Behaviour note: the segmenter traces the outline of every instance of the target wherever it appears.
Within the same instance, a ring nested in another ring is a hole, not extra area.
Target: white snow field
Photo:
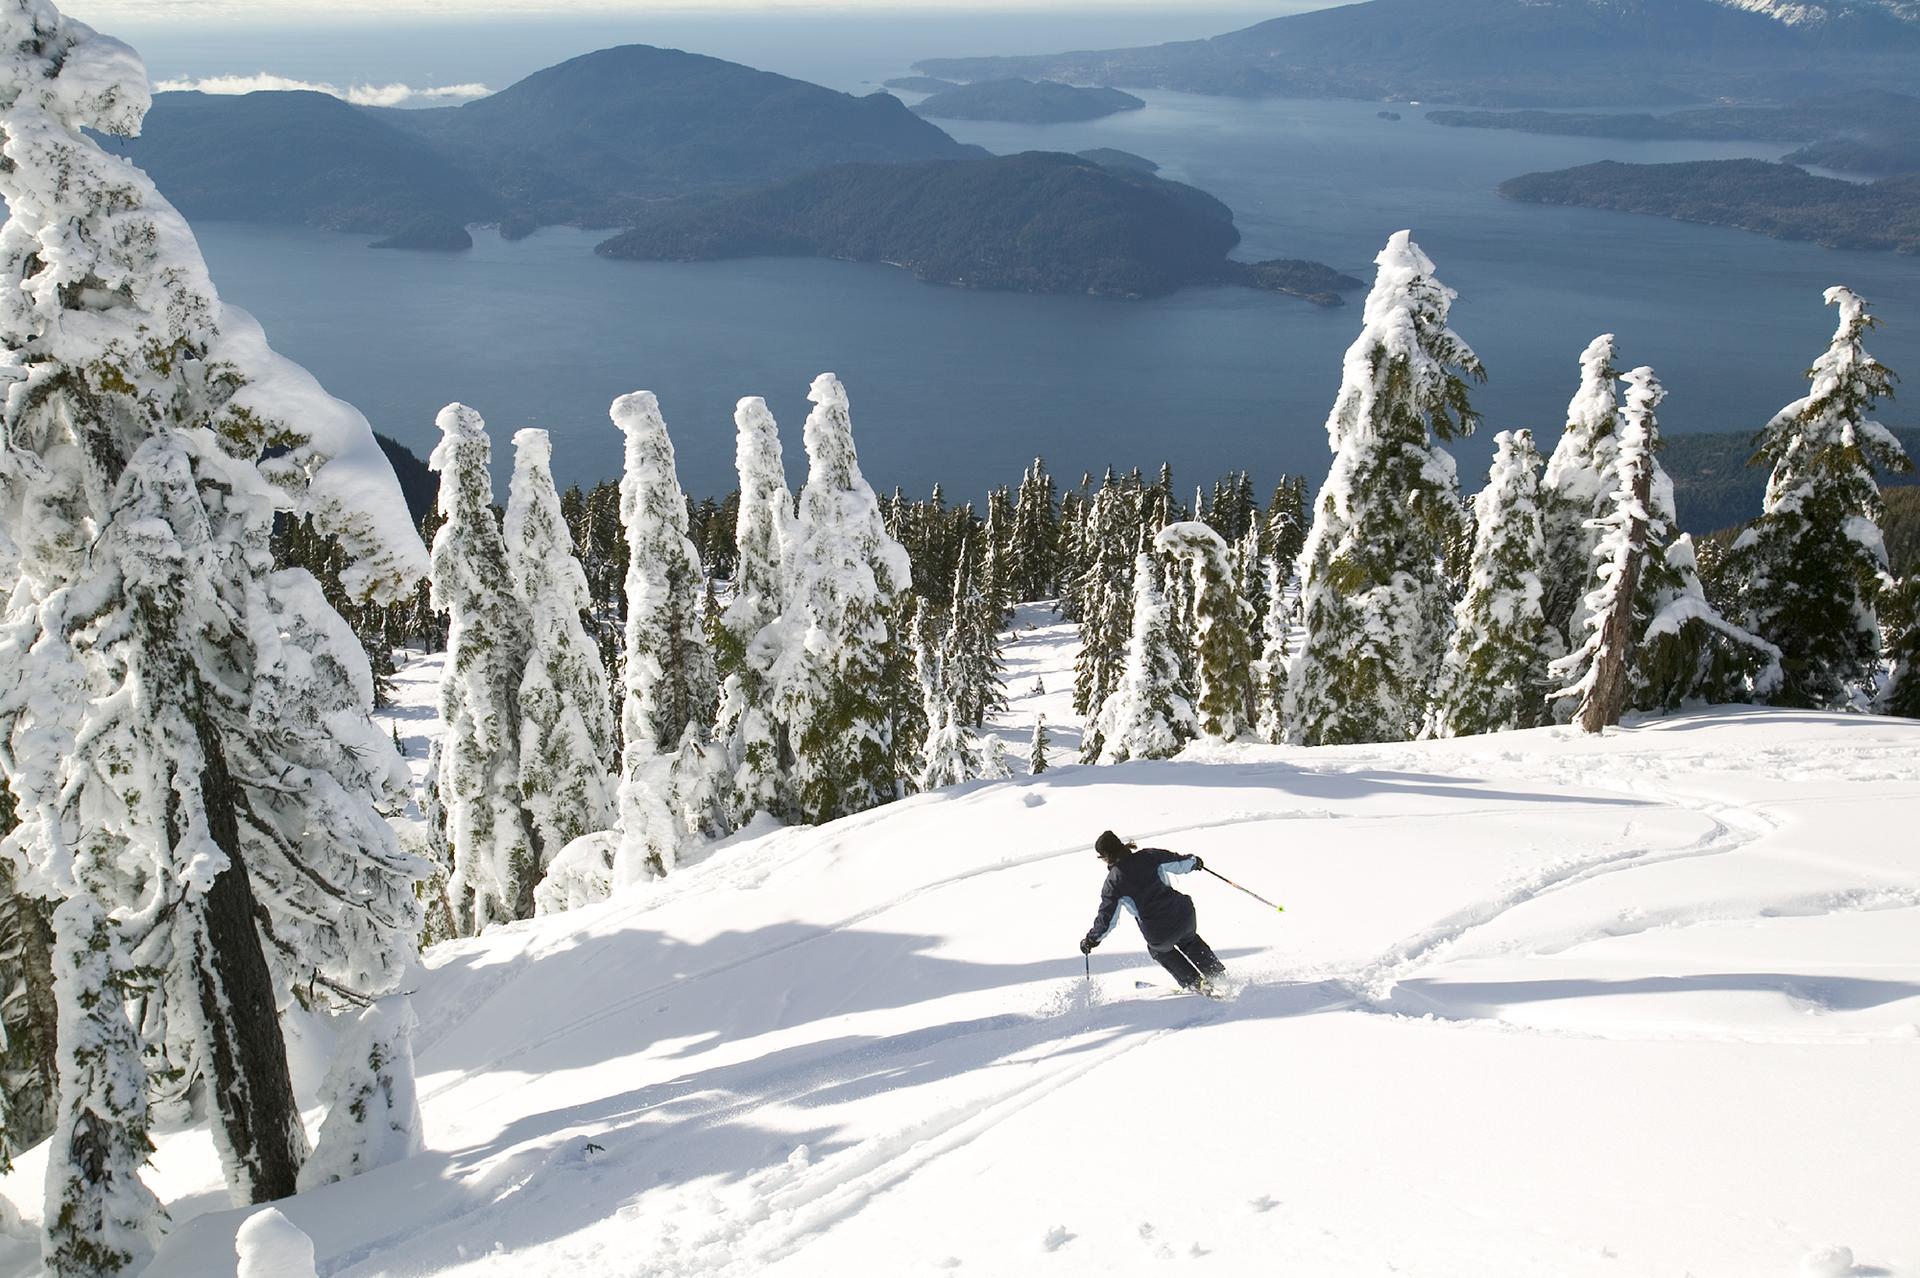
[[[1563,729],[1372,749],[1208,749],[1174,762],[1083,768],[936,793],[818,829],[753,831],[632,897],[435,948],[414,994],[427,1154],[278,1204],[312,1238],[323,1277],[704,1278],[755,1275],[1259,1275],[1612,1276],[1920,1275],[1920,722],[1735,708],[1660,719],[1591,741]],[[1078,950],[1102,877],[1089,845],[1105,829],[1190,853],[1287,907],[1277,915],[1204,874],[1187,877],[1206,934],[1244,985],[1230,1002],[1176,994],[1125,920],[1084,971]],[[150,1176],[176,1221],[148,1278],[226,1278],[245,1211],[229,1210],[205,1130],[163,1130]],[[1010,654],[1008,742],[1022,758],[1040,677],[1061,760],[1071,757],[1069,629],[1028,633]],[[38,1212],[38,1150],[3,1185],[26,1215]],[[33,1271],[24,1237],[0,1254],[0,1272]]]

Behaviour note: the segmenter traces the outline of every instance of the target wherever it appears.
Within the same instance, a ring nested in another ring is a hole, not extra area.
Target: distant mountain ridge
[[[188,217],[288,223],[388,235],[419,226],[425,214],[451,225],[497,221],[516,233],[547,223],[622,226],[664,198],[750,186],[838,163],[956,158],[978,154],[885,93],[859,97],[702,55],[633,44],[591,53],[541,70],[496,94],[458,106],[418,110],[358,107],[317,92],[259,92],[240,96],[158,93],[142,137],[108,143],[141,166]]]
[[[1920,5],[1911,0],[1829,0],[1801,5],[1739,0],[1370,0],[1281,17],[1212,38],[1144,47],[1016,57],[932,58],[914,65],[928,75],[959,80],[1026,77],[1237,96],[1287,95],[1431,100],[1493,106],[1556,106],[1682,103],[1720,97],[1759,101],[1850,87],[1910,88],[1920,72]]]

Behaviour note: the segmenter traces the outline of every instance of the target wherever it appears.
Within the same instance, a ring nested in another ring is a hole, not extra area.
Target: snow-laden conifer
[[[1058,591],[1059,531],[1055,484],[1041,458],[1036,458],[1023,476],[1015,500],[1008,559],[1012,567],[1012,600],[1026,601],[1052,597]]]
[[[1035,720],[1028,753],[1029,774],[1037,776],[1049,770],[1051,765],[1049,754],[1051,747],[1051,737],[1047,729],[1045,714],[1037,714]]]
[[[1132,624],[1133,572],[1137,549],[1136,495],[1109,477],[1092,500],[1083,535],[1083,553],[1088,563],[1075,582],[1079,614],[1080,649],[1075,664],[1074,707],[1092,726],[1102,706],[1119,681]]]
[[[58,1050],[59,1101],[47,1172],[43,1261],[53,1278],[90,1278],[139,1271],[150,1257],[158,1234],[162,1206],[139,1176],[151,1152],[145,1070],[137,1038],[120,996],[127,983],[127,960],[115,927],[93,896],[79,892],[55,910],[54,976],[60,1023]]]
[[[1154,549],[1180,562],[1191,575],[1196,663],[1194,711],[1199,733],[1209,739],[1230,742],[1249,734],[1253,726],[1253,615],[1239,591],[1234,560],[1223,537],[1203,522],[1191,521],[1172,524],[1157,535]]]
[[[440,475],[439,510],[443,519],[431,549],[433,606],[448,617],[448,645],[439,699],[443,729],[436,797],[445,815],[449,904],[460,935],[475,935],[488,924],[531,917],[542,863],[535,819],[522,790],[520,686],[533,654],[529,615],[515,585],[504,537],[493,512],[490,439],[482,416],[465,405],[451,404],[435,419],[442,436],[428,463]]]
[[[371,724],[372,676],[359,643],[305,570],[274,570],[270,537],[276,516],[312,520],[347,556],[338,587],[353,599],[382,604],[403,597],[425,566],[395,481],[364,419],[270,349],[257,323],[219,301],[189,229],[143,175],[86,133],[135,134],[150,102],[139,58],[40,0],[0,4],[0,192],[11,214],[0,234],[0,525],[7,597],[0,623],[0,773],[19,802],[19,825],[4,840],[25,892],[58,901],[52,969],[92,974],[59,1004],[61,1051],[107,1051],[112,1058],[62,1075],[49,1188],[49,1260],[56,1273],[109,1271],[144,1226],[121,1211],[138,1197],[132,1111],[100,1101],[139,1090],[140,1053],[199,1074],[231,1191],[243,1200],[289,1193],[307,1146],[294,1107],[277,1013],[293,987],[384,989],[407,962],[418,924],[410,883],[420,868],[401,854],[380,808],[398,803],[404,772],[389,740]],[[122,1029],[118,992],[136,969],[144,986],[141,1036]],[[96,1159],[120,1180],[101,1184]]]
[[[736,459],[740,496],[735,535],[736,555],[733,588],[715,636],[715,662],[724,680],[715,735],[726,747],[731,765],[730,812],[732,825],[743,825],[756,811],[788,816],[789,745],[784,724],[775,713],[771,673],[785,640],[779,625],[783,612],[787,554],[794,516],[777,426],[763,399],[749,396],[736,406]]]
[[[1566,685],[1551,696],[1576,703],[1582,729],[1594,733],[1618,721],[1624,709],[1671,710],[1688,700],[1736,700],[1769,690],[1779,679],[1778,649],[1724,619],[1707,601],[1698,578],[1691,537],[1673,535],[1676,522],[1672,483],[1657,460],[1658,428],[1656,409],[1666,395],[1652,369],[1642,366],[1624,375],[1628,388],[1618,427],[1612,511],[1604,521],[1595,551],[1593,586],[1583,602],[1587,629],[1580,646],[1551,665],[1552,673]]]
[[[987,715],[1006,706],[999,632],[1003,612],[991,601],[980,572],[976,571],[974,552],[970,544],[963,544],[952,590],[952,602],[943,647],[943,666],[946,689],[961,722],[976,728],[983,726]]]
[[[1773,465],[1761,518],[1735,540],[1728,567],[1736,575],[1742,625],[1781,648],[1783,680],[1768,699],[1779,705],[1828,709],[1864,707],[1872,696],[1882,642],[1875,603],[1889,572],[1880,526],[1885,510],[1874,472],[1912,469],[1894,434],[1868,416],[1892,391],[1894,376],[1863,348],[1863,334],[1877,323],[1860,297],[1842,286],[1826,291],[1826,302],[1839,310],[1839,324],[1830,345],[1810,370],[1811,393],[1780,410],[1761,433],[1755,459]]]
[[[1098,753],[1085,752],[1084,762],[1116,763],[1132,759],[1169,758],[1199,731],[1191,705],[1177,690],[1178,668],[1170,611],[1160,589],[1160,572],[1149,555],[1139,554],[1133,575],[1132,628],[1120,681],[1099,710],[1094,732],[1088,733],[1089,742],[1098,742]]]
[[[886,533],[876,497],[860,471],[854,447],[847,395],[839,380],[829,372],[814,380],[804,438],[810,469],[800,500],[786,590],[788,639],[776,671],[779,703],[791,723],[796,756],[795,777],[799,808],[807,821],[821,822],[897,799],[902,780],[896,771],[883,686],[898,596],[912,585],[907,552]]]
[[[672,869],[687,834],[672,804],[672,763],[690,726],[704,732],[712,722],[717,694],[714,666],[700,615],[706,574],[688,534],[687,502],[676,476],[674,450],[654,394],[642,390],[615,399],[609,413],[625,437],[625,466],[621,483],[621,515],[628,542],[626,642],[622,720],[623,762],[618,792],[620,840],[613,881],[617,888]]]
[[[1475,500],[1476,531],[1465,595],[1455,609],[1455,627],[1440,680],[1436,724],[1440,736],[1456,736],[1539,726],[1548,721],[1549,663],[1562,654],[1558,635],[1548,626],[1542,607],[1543,589],[1540,574],[1547,557],[1539,504],[1539,457],[1530,431],[1500,432],[1488,483]]]
[[[1410,739],[1425,723],[1433,683],[1451,626],[1451,598],[1442,560],[1463,518],[1452,457],[1432,441],[1470,432],[1475,421],[1465,378],[1484,376],[1478,357],[1446,324],[1455,293],[1435,279],[1431,262],[1404,231],[1395,234],[1377,259],[1379,272],[1365,307],[1363,332],[1346,353],[1342,384],[1326,426],[1334,458],[1299,565],[1306,639],[1289,672],[1286,715],[1292,736],[1306,745]]]
[[[320,1094],[327,1110],[312,1156],[301,1171],[301,1191],[332,1183],[412,1157],[425,1149],[416,1085],[411,1040],[417,1022],[409,998],[399,993],[347,1016]]]
[[[519,785],[544,863],[577,837],[613,826],[616,814],[614,783],[605,765],[614,748],[609,696],[598,648],[587,636],[580,621],[591,605],[585,575],[574,554],[551,473],[551,444],[545,430],[525,429],[515,434],[515,464],[504,528],[508,565],[527,618],[530,647],[516,697],[520,716]]]
[[[1594,339],[1580,356],[1580,385],[1569,404],[1564,430],[1548,462],[1541,485],[1540,509],[1547,556],[1542,574],[1543,610],[1547,621],[1569,646],[1577,646],[1588,633],[1585,598],[1591,588],[1595,549],[1603,533],[1601,524],[1612,512],[1617,480],[1615,461],[1619,427],[1615,336],[1604,334]]]
[[[1285,702],[1293,617],[1293,602],[1287,595],[1285,578],[1290,569],[1281,559],[1271,558],[1266,561],[1267,605],[1263,628],[1263,647],[1255,673],[1256,726],[1261,739],[1270,744],[1283,744],[1287,739]]]

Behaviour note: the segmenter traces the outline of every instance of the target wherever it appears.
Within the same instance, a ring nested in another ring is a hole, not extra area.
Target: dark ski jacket
[[[1116,927],[1121,906],[1134,916],[1150,950],[1163,950],[1197,932],[1197,917],[1192,899],[1169,884],[1169,875],[1191,872],[1196,866],[1196,858],[1158,849],[1139,849],[1120,859],[1110,869],[1102,889],[1099,909],[1086,940],[1096,946]]]

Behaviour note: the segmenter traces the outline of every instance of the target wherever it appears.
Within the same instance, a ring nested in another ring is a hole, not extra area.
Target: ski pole
[[[1284,906],[1278,905],[1255,893],[1214,870],[1210,867],[1203,867],[1206,872],[1278,912],[1284,913]]]
[[[1090,985],[1091,980],[1090,963],[1090,955],[1083,953],[1083,961],[1085,968],[1086,979]]]

